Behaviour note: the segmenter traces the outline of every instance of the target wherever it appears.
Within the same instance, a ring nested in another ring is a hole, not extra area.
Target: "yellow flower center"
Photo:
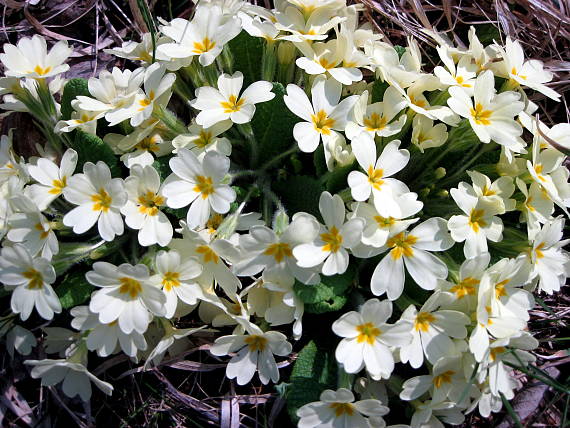
[[[545,243],[543,242],[539,244],[535,249],[536,258],[539,259],[543,258],[544,256],[543,249],[545,245]]]
[[[482,196],[491,196],[496,195],[496,192],[492,190],[486,185],[485,185],[482,190]]]
[[[357,343],[365,342],[369,344],[373,344],[378,336],[381,334],[381,330],[374,325],[370,322],[358,325],[356,328],[359,333],[357,337]]]
[[[471,228],[472,228],[474,232],[478,233],[480,229],[480,227],[484,227],[488,225],[487,224],[483,219],[485,215],[485,211],[482,209],[476,210],[478,209],[472,209],[471,214],[470,214],[468,223]]]
[[[65,175],[61,180],[57,180],[57,179],[52,181],[52,188],[47,192],[54,195],[58,195],[62,193],[63,188],[65,188],[67,184],[67,178]]]
[[[495,295],[496,299],[500,299],[502,297],[507,296],[507,294],[505,288],[506,284],[509,283],[510,279],[506,279],[496,284],[495,285]]]
[[[490,118],[493,112],[490,110],[484,110],[482,103],[476,103],[475,109],[471,108],[470,112],[476,124],[483,125],[490,125],[491,123]]]
[[[203,176],[196,176],[196,185],[193,190],[201,193],[201,198],[205,199],[215,191],[212,178]]]
[[[216,264],[219,262],[219,257],[209,246],[205,245],[201,245],[196,248],[196,253],[201,254],[205,263],[212,262]]]
[[[154,216],[158,214],[160,206],[164,205],[165,200],[164,197],[157,195],[153,192],[149,190],[144,194],[138,197],[139,208],[139,212],[147,215]]]
[[[344,403],[336,402],[334,403],[329,404],[329,407],[333,409],[337,418],[342,416],[342,415],[346,414],[351,417],[354,413],[354,406],[350,403]]]
[[[454,371],[450,370],[447,371],[439,375],[435,376],[432,381],[435,387],[436,388],[440,388],[443,384],[450,383],[451,383],[452,379],[452,377],[455,373]]]
[[[128,294],[133,299],[137,297],[142,291],[142,286],[140,282],[132,278],[128,277],[119,278],[120,283],[119,292],[123,294]]]
[[[524,80],[528,79],[526,75],[522,75],[518,74],[516,67],[512,67],[511,72],[512,75],[515,75]]]
[[[321,66],[327,70],[329,70],[335,67],[337,63],[333,62],[329,62],[326,58],[320,58],[319,61],[318,61]]]
[[[416,317],[415,321],[414,322],[414,327],[416,331],[428,332],[430,324],[436,320],[435,316],[428,312],[419,312]]]
[[[48,74],[52,69],[52,67],[50,66],[44,68],[39,65],[36,65],[33,71],[37,74],[41,76]]]
[[[168,272],[163,275],[162,284],[164,288],[167,292],[171,292],[172,288],[180,286],[181,284],[179,280],[180,274],[177,272]]]
[[[23,277],[29,280],[28,285],[27,284],[28,289],[42,289],[43,287],[43,283],[44,283],[42,274],[38,271],[33,268],[31,268],[21,273]]]
[[[367,171],[368,179],[369,183],[377,190],[379,190],[384,182],[383,178],[382,180],[383,174],[383,169],[379,168],[380,169],[375,169],[371,166],[369,166]]]
[[[375,215],[374,218],[379,228],[388,228],[394,224],[395,224],[395,219],[392,217],[383,217],[379,215]]]
[[[158,135],[156,135],[151,137],[147,137],[142,140],[133,147],[136,149],[145,151],[154,152],[153,153],[158,151],[159,147],[158,141],[160,139]]]
[[[193,142],[197,147],[201,148],[205,148],[207,145],[211,143],[212,135],[212,133],[204,130],[201,130],[198,138]]]
[[[40,232],[40,239],[46,239],[49,235],[50,229],[48,225],[47,230],[45,229],[43,224],[42,223],[38,223],[34,225],[34,228]]]
[[[193,44],[193,48],[192,53],[198,54],[202,54],[207,52],[214,48],[216,45],[216,43],[208,38],[209,37],[205,37],[201,42],[194,42]]]
[[[232,94],[228,99],[228,101],[224,101],[220,102],[220,104],[224,109],[224,113],[229,113],[238,112],[244,104],[246,99],[242,98],[238,99],[237,96]]]
[[[259,335],[248,335],[244,340],[244,342],[248,345],[250,352],[261,351],[263,351],[267,345],[268,340],[263,336]]]
[[[292,257],[292,250],[289,245],[290,244],[284,243],[275,243],[268,246],[264,252],[263,255],[273,256],[276,262],[279,263],[286,257]]]
[[[142,111],[147,107],[154,101],[154,97],[155,97],[154,91],[151,90],[148,96],[148,97],[145,98],[139,101],[139,105],[141,106],[138,110],[138,111]]]
[[[490,359],[493,363],[496,360],[497,356],[505,352],[507,348],[500,346],[497,347],[494,347],[490,349]]]
[[[323,110],[319,110],[315,115],[311,115],[311,117],[315,130],[321,134],[326,135],[330,135],[331,129],[335,123],[334,119],[328,117],[327,113]]]
[[[403,256],[409,257],[413,257],[413,250],[412,246],[417,242],[418,238],[413,235],[408,235],[407,236],[405,232],[401,232],[394,236],[387,241],[387,246],[393,248],[390,253],[393,260],[397,260]]]
[[[341,247],[342,241],[343,243],[343,238],[336,227],[337,226],[332,226],[334,227],[330,228],[328,233],[324,233],[319,236],[325,244],[322,248],[323,251],[329,251],[333,253],[337,252]]]
[[[412,95],[409,96],[410,100],[410,103],[421,108],[423,108],[425,105],[426,107],[426,101],[422,99],[419,99],[415,97]]]
[[[457,299],[461,299],[467,295],[475,295],[476,290],[476,286],[478,285],[480,281],[474,278],[470,277],[466,277],[461,281],[454,286],[450,288],[449,292],[455,293]]]
[[[217,213],[214,213],[209,219],[207,223],[206,224],[206,229],[207,227],[209,233],[211,234],[215,233],[217,229],[221,224],[224,218],[221,214]]]
[[[387,122],[386,118],[374,112],[369,116],[371,117],[364,118],[363,122],[366,127],[367,132],[368,131],[378,131],[384,129],[387,123]]]
[[[464,83],[465,81],[463,76],[457,76],[455,79],[459,86],[470,88],[473,85],[465,83]]]
[[[542,175],[543,169],[543,165],[541,164],[536,164],[538,165],[534,166],[534,169],[540,181],[545,182],[546,180],[546,178]]]
[[[93,203],[93,208],[92,206],[93,211],[99,211],[108,212],[110,208],[112,201],[111,197],[104,188],[101,188],[98,193],[91,195],[91,199]]]

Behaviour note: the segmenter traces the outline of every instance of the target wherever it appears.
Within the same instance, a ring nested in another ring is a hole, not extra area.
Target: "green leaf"
[[[272,188],[282,199],[282,201],[289,214],[293,214],[297,212],[303,211],[316,216],[320,218],[318,203],[321,193],[325,190],[321,184],[317,179],[307,176],[303,176],[295,175],[290,177],[283,181],[274,183]]]
[[[64,88],[63,94],[61,100],[61,116],[62,120],[69,120],[71,117],[71,113],[74,111],[71,105],[71,103],[76,97],[81,95],[90,97],[91,95],[88,89],[88,80],[81,78],[73,78],[68,81]]]
[[[334,389],[336,384],[337,367],[334,354],[318,347],[314,341],[310,341],[300,352],[293,368],[290,379],[290,384],[287,389],[287,409],[290,416],[294,422],[299,421],[296,412],[300,407],[310,402],[319,401],[321,392],[327,389]]]
[[[320,313],[331,312],[339,310],[345,305],[348,299],[348,290],[356,275],[356,269],[354,264],[351,264],[345,273],[339,275],[327,276],[322,275],[320,284],[308,285],[296,281],[294,285],[294,291],[305,304],[305,311],[309,313]]]
[[[401,58],[406,51],[406,47],[398,45],[396,45],[395,44],[394,49],[398,54],[399,58]]]
[[[259,148],[259,161],[262,163],[269,161],[276,156],[287,150],[295,144],[296,144],[293,136],[293,127],[300,119],[290,111],[285,104],[283,98],[285,91],[284,87],[279,83],[273,83],[273,91],[276,95],[272,100],[257,104],[255,114],[251,122],[252,129]]]
[[[373,84],[371,93],[371,97],[372,103],[374,103],[379,102],[383,100],[384,94],[389,85],[388,84],[387,82],[383,82],[379,80],[376,80]]]
[[[233,39],[228,43],[233,57],[233,71],[241,71],[244,76],[244,88],[256,81],[261,80],[261,68],[263,52],[265,48],[263,39],[250,36],[246,31],[242,31],[238,36]]]
[[[117,177],[121,176],[121,169],[117,157],[109,145],[105,143],[102,139],[95,135],[89,134],[81,130],[77,129],[75,133],[75,138],[72,143],[72,148],[78,152],[78,161],[77,170],[82,170],[84,163],[89,161],[95,163],[102,161],[110,168],[112,176]]]
[[[89,298],[94,288],[85,278],[85,272],[81,270],[75,270],[67,275],[56,289],[56,293],[60,300],[63,309],[68,309],[86,302]]]

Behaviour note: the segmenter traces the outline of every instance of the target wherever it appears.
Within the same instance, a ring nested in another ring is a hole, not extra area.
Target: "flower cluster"
[[[527,328],[535,293],[557,293],[570,275],[570,258],[562,235],[570,201],[569,172],[563,164],[570,141],[570,123],[549,127],[534,117],[538,107],[527,96],[537,92],[558,101],[560,96],[546,85],[553,77],[537,60],[526,60],[517,40],[483,46],[472,27],[467,48],[455,46],[433,32],[441,65],[429,72],[422,68],[422,55],[415,39],[396,49],[360,20],[361,8],[341,0],[282,0],[271,11],[242,1],[201,0],[191,20],[162,21],[158,32],[107,51],[128,61],[129,69],[113,68],[87,80],[61,78],[72,49],[60,41],[49,49],[40,35],[5,45],[0,58],[6,72],[0,84],[4,110],[30,112],[46,137],[35,154],[26,158],[15,152],[10,134],[0,140],[0,278],[10,302],[3,331],[10,351],[30,356],[39,343],[27,328],[71,314],[71,329],[44,327],[44,352],[57,358],[25,361],[45,386],[61,383],[65,395],[90,399],[92,383],[108,395],[114,388],[87,370],[90,351],[102,358],[121,352],[147,367],[159,365],[167,352],[174,356],[188,348],[188,338],[209,342],[208,353],[228,363],[225,375],[239,384],[279,382],[294,347],[328,334],[337,348],[324,350],[339,366],[338,380],[291,411],[301,427],[331,426],[357,427],[382,426],[392,403],[409,402],[411,420],[396,420],[414,427],[462,423],[465,414],[476,409],[486,418],[520,387],[513,370],[535,361],[531,351],[539,345]],[[303,326],[303,315],[337,312],[333,325]],[[393,373],[408,364],[418,375],[394,383]]]

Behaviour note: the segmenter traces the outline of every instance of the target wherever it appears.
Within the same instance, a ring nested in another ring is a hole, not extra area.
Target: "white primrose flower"
[[[337,38],[324,43],[318,42],[314,43],[307,41],[296,43],[296,47],[301,51],[304,56],[296,59],[296,65],[310,75],[328,75],[342,84],[349,85],[362,80],[362,73],[359,68],[369,64],[369,60],[362,52],[355,48],[352,38],[348,33],[344,32],[337,33]]]
[[[31,198],[41,211],[45,210],[53,200],[57,198],[68,184],[68,180],[74,172],[76,167],[78,157],[77,153],[72,149],[67,149],[63,155],[59,167],[52,161],[43,157],[38,159],[36,165],[28,164],[28,171],[30,175],[37,183],[27,187],[26,191],[29,197]]]
[[[512,195],[514,193],[515,187],[512,177],[506,176],[500,177],[493,182],[485,175],[477,171],[467,171],[467,174],[471,177],[473,190],[479,199],[486,201],[498,203],[501,207],[499,214],[514,210],[517,202],[513,199],[509,199]]]
[[[354,311],[346,313],[333,323],[332,329],[335,334],[344,338],[337,347],[335,354],[337,361],[343,365],[344,370],[348,373],[357,373],[364,368],[371,377],[376,380],[389,378],[394,369],[395,362],[390,347],[398,348],[409,344],[411,340],[412,323],[406,320],[400,320],[394,324],[386,324],[392,313],[392,302],[385,300],[371,299],[364,303],[358,312]]]
[[[463,339],[467,337],[466,325],[471,324],[468,316],[461,312],[453,310],[441,309],[444,295],[437,291],[432,294],[418,311],[414,305],[410,305],[402,314],[401,319],[410,321],[413,325],[411,332],[414,339],[407,345],[400,348],[400,358],[403,363],[409,362],[414,369],[422,366],[424,362],[424,355],[431,364],[435,364],[440,358],[455,354],[455,345],[452,339]]]
[[[86,162],[83,168],[84,173],[76,174],[69,178],[67,185],[62,189],[66,200],[78,206],[67,213],[63,219],[64,226],[73,227],[73,232],[77,234],[84,233],[97,223],[100,236],[107,241],[112,241],[116,235],[121,235],[124,230],[123,220],[119,211],[127,201],[127,196],[123,180],[119,178],[111,178],[110,168],[101,160],[96,163]]]
[[[536,279],[538,283],[538,290],[547,294],[560,291],[560,288],[566,284],[566,279],[570,274],[570,254],[563,249],[570,241],[568,240],[563,240],[564,219],[559,217],[544,224],[532,241],[532,245],[525,257],[525,262],[530,265],[531,273],[531,278]]]
[[[433,366],[432,373],[428,375],[417,376],[405,381],[402,386],[402,391],[399,396],[402,400],[411,401],[419,398],[429,391],[432,398],[433,402],[441,402],[445,400],[455,401],[461,397],[468,386],[460,356],[442,356]]]
[[[42,386],[54,386],[62,381],[62,389],[66,396],[72,398],[78,395],[83,401],[87,402],[91,399],[92,392],[91,381],[106,395],[112,395],[113,386],[107,382],[103,381],[88,371],[84,364],[76,361],[72,358],[55,360],[48,359],[40,360],[27,360],[23,363],[32,367],[31,376],[35,379],[40,378]]]
[[[556,101],[560,101],[561,95],[544,84],[552,80],[553,74],[543,68],[543,63],[538,60],[524,60],[524,53],[520,42],[513,40],[507,36],[505,47],[498,45],[493,45],[499,52],[503,61],[493,64],[493,69],[498,76],[507,78],[512,86],[524,86],[539,92]]]
[[[414,117],[412,124],[412,132],[411,141],[423,154],[426,149],[431,148],[439,147],[446,143],[448,137],[447,128],[444,123],[438,123],[434,125],[434,121],[426,116],[418,115]]]
[[[360,202],[353,203],[351,207],[353,214],[348,216],[360,217],[365,220],[365,224],[361,241],[364,247],[371,246],[377,248],[385,245],[390,236],[394,236],[408,228],[408,226],[417,222],[419,218],[407,219],[417,213],[423,208],[423,203],[417,200],[417,194],[410,192],[398,196],[396,200],[401,210],[401,216],[396,216],[384,217],[379,214],[374,205],[370,203]],[[360,257],[361,250],[360,246],[353,248],[353,253],[358,257]],[[362,255],[363,259],[368,256]]]
[[[537,183],[545,190],[548,197],[568,215],[567,207],[570,206],[570,184],[567,182],[570,175],[568,169],[562,166],[565,156],[557,150],[553,148],[547,148],[541,151],[539,140],[535,139],[532,152],[532,160],[527,160],[527,168],[533,180]]]
[[[276,28],[286,33],[281,39],[293,42],[302,42],[306,40],[325,40],[329,31],[346,19],[338,15],[338,5],[333,6],[328,2],[319,2],[319,5],[311,5],[307,7],[300,6],[296,7],[290,6],[275,12]]]
[[[376,146],[372,136],[364,132],[352,141],[353,152],[360,166],[366,173],[358,171],[351,171],[348,176],[348,183],[350,187],[352,197],[357,201],[367,201],[373,194],[373,202],[376,209],[383,217],[397,217],[402,215],[401,207],[396,200],[399,195],[408,191],[407,186],[400,181],[390,177],[400,171],[407,165],[410,156],[408,151],[400,148],[400,140],[392,141],[386,145],[378,158],[376,156]]]
[[[348,138],[352,141],[359,136],[361,132],[365,131],[373,136],[387,137],[396,134],[401,131],[406,121],[406,115],[401,115],[398,119],[394,120],[399,113],[405,108],[406,104],[404,99],[398,91],[393,87],[389,86],[384,93],[382,102],[377,102],[372,104],[368,104],[369,96],[368,90],[366,90],[359,96],[358,101],[354,104],[354,108],[353,112],[354,120],[347,123],[345,131]]]
[[[474,100],[460,87],[449,87],[451,97],[446,101],[450,108],[456,113],[463,117],[468,119],[474,131],[482,143],[488,143],[492,140],[510,150],[519,153],[524,152],[524,146],[520,137],[522,133],[522,127],[514,118],[524,110],[524,104],[520,99],[520,94],[510,91],[497,94],[494,87],[494,74],[490,71],[485,71],[477,77],[474,86]]]
[[[252,226],[247,235],[239,235],[239,247],[243,254],[242,259],[234,265],[233,270],[238,276],[253,276],[262,271],[285,271],[304,283],[314,283],[320,277],[314,269],[300,268],[293,254],[293,249],[298,245],[311,243],[317,236],[321,227],[318,222],[312,215],[304,213],[296,213],[289,224],[279,234],[263,225]]]
[[[499,313],[500,306],[495,303],[497,299],[496,295],[497,289],[501,290],[501,283],[496,283],[486,271],[481,280],[478,292],[478,301],[476,313],[477,324],[471,333],[469,340],[469,349],[477,362],[482,362],[491,342],[491,338],[501,339],[510,337],[517,334],[526,327],[526,321],[516,316],[510,311],[503,311]],[[495,277],[499,272],[495,271]]]
[[[251,84],[240,94],[243,84],[243,74],[237,70],[233,75],[223,74],[220,75],[217,82],[218,89],[207,86],[197,88],[195,92],[196,98],[190,101],[190,105],[201,112],[196,117],[196,122],[203,127],[208,128],[222,121],[229,120],[237,124],[242,124],[250,122],[254,115],[256,109],[255,104],[268,101],[274,98],[275,94],[272,92],[273,86],[271,82],[263,81],[258,81]]]
[[[116,266],[106,262],[95,262],[93,266],[93,270],[86,273],[86,278],[92,285],[102,288],[93,293],[89,306],[90,311],[98,314],[99,322],[107,324],[117,321],[119,326],[124,333],[128,334],[134,331],[144,334],[152,318],[152,314],[159,316],[164,316],[166,299],[165,293],[151,283],[147,266],[140,264],[134,266],[126,263]]]
[[[141,89],[137,92],[131,103],[122,108],[106,113],[105,117],[111,127],[123,121],[129,119],[132,126],[137,127],[150,118],[154,110],[155,106],[166,106],[172,94],[171,88],[176,78],[175,73],[166,73],[166,68],[159,63],[154,63],[145,69],[144,74],[144,91]]]
[[[320,396],[320,401],[308,403],[304,405],[297,410],[297,415],[300,419],[298,423],[298,428],[368,428],[372,426],[372,418],[380,418],[389,413],[389,408],[383,405],[381,401],[374,399],[368,399],[356,401],[353,393],[349,389],[341,388],[336,391],[330,390],[323,391]]]
[[[125,179],[125,189],[128,195],[128,200],[121,209],[121,213],[125,216],[125,223],[132,229],[139,230],[138,237],[139,244],[143,246],[148,246],[158,244],[165,247],[171,241],[173,234],[173,228],[168,218],[160,209],[165,203],[165,198],[160,190],[160,177],[157,171],[151,166],[145,166],[144,168],[139,165],[134,165],[130,171],[130,176]]]
[[[100,357],[106,357],[113,354],[119,349],[127,355],[131,357],[135,357],[138,351],[143,351],[147,349],[147,343],[143,334],[134,330],[129,333],[125,333],[120,327],[117,321],[104,324],[100,322],[97,314],[89,310],[89,306],[76,306],[70,310],[70,314],[74,317],[71,323],[72,327],[82,332],[88,332],[85,341],[87,348],[92,351],[96,351]]]
[[[203,267],[202,273],[196,280],[207,292],[217,284],[223,289],[227,296],[233,299],[237,293],[237,289],[241,287],[241,283],[237,277],[233,274],[224,261],[235,262],[239,257],[239,253],[230,241],[223,239],[210,240],[210,236],[205,236],[189,229],[187,225],[181,222],[182,228],[183,239],[173,239],[168,247],[177,251],[187,257],[195,257]]]
[[[461,265],[457,276],[453,279],[446,281],[440,281],[438,285],[440,289],[444,291],[449,300],[444,305],[448,309],[458,310],[465,313],[473,313],[477,307],[477,298],[480,281],[490,262],[490,254],[486,252],[475,257],[466,259]]]
[[[440,57],[446,68],[440,66],[436,66],[433,71],[443,85],[450,86],[456,86],[462,88],[469,96],[473,96],[473,90],[475,82],[475,78],[478,70],[478,66],[472,62],[472,58],[467,55],[462,56],[457,64],[455,62],[449,49],[444,46],[437,46],[437,50]]]
[[[332,195],[326,191],[321,194],[319,201],[319,209],[325,223],[320,229],[319,233],[312,242],[298,245],[293,249],[293,255],[297,260],[297,264],[303,268],[311,268],[322,264],[321,271],[324,275],[335,275],[344,273],[348,267],[349,257],[347,250],[358,244],[360,241],[364,224],[364,220],[360,218],[353,218],[345,222],[346,214],[344,203],[339,195]]]
[[[176,251],[160,251],[157,255],[155,259],[156,274],[151,277],[151,280],[157,287],[161,287],[166,297],[166,301],[165,305],[166,311],[164,316],[167,318],[172,318],[177,308],[179,300],[189,305],[195,305],[199,299],[203,296],[202,288],[196,283],[196,279],[201,275],[203,268],[201,264],[194,258],[182,257],[180,253]]]
[[[464,215],[454,215],[449,219],[448,224],[451,235],[456,242],[465,242],[464,253],[467,258],[471,258],[488,251],[487,239],[493,242],[499,242],[502,238],[503,224],[501,219],[496,215],[501,213],[504,208],[496,201],[490,201],[478,197],[472,186],[464,182],[460,182],[457,188],[450,189],[450,193],[457,205],[464,213]]]
[[[311,101],[301,88],[293,84],[287,85],[287,93],[284,97],[284,101],[290,111],[305,121],[295,124],[293,131],[294,137],[298,144],[301,151],[311,153],[316,150],[321,140],[326,143],[336,131],[344,131],[349,113],[358,99],[356,95],[350,96],[339,102],[342,90],[342,84],[333,79],[327,79],[319,75],[315,80],[311,89]]]
[[[208,152],[201,162],[194,153],[187,149],[180,149],[176,157],[169,160],[170,167],[173,173],[164,183],[162,193],[167,198],[166,205],[172,208],[181,208],[190,204],[186,220],[189,227],[193,228],[205,225],[210,215],[210,210],[223,215],[228,212],[231,204],[236,198],[236,193],[229,185],[224,183],[230,164],[230,159],[215,152]]]
[[[0,282],[4,284],[8,290],[13,290],[10,305],[13,313],[18,314],[23,321],[27,320],[35,307],[41,317],[48,320],[52,319],[55,313],[60,313],[62,309],[59,299],[51,285],[56,280],[56,273],[49,261],[44,258],[33,258],[27,250],[20,244],[15,244],[11,247],[3,247],[0,253]]]
[[[236,16],[224,15],[219,5],[200,4],[196,9],[192,22],[177,17],[167,25],[161,26],[161,32],[170,38],[173,42],[161,44],[156,50],[170,58],[184,59],[198,56],[199,63],[203,66],[209,66],[222,51],[225,45],[241,32],[241,20]]]
[[[410,428],[421,428],[425,427],[436,428],[444,428],[445,426],[442,422],[443,420],[446,424],[457,425],[462,424],[465,419],[462,408],[459,407],[455,401],[440,401],[438,402],[432,399],[422,402],[418,400],[413,403],[415,411],[410,422]]]
[[[525,200],[516,207],[521,211],[521,220],[525,221],[527,225],[528,236],[532,241],[540,229],[542,224],[546,224],[549,220],[554,211],[554,203],[545,190],[536,182],[531,183],[529,187],[518,177],[515,180],[518,188],[525,197]]]
[[[0,55],[0,61],[4,64],[6,76],[25,78],[42,79],[52,77],[67,71],[70,65],[63,64],[73,51],[68,45],[66,41],[60,41],[53,45],[48,53],[46,40],[41,35],[35,35],[30,38],[26,37],[20,38],[16,46],[11,44],[4,44],[4,53]]]
[[[174,149],[174,153],[183,148],[187,148],[196,154],[199,160],[202,160],[206,153],[210,151],[214,151],[225,156],[230,156],[232,151],[232,146],[230,140],[219,135],[230,129],[233,123],[230,119],[218,123],[208,128],[198,125],[194,118],[191,124],[188,128],[189,133],[177,135],[172,141]]]
[[[59,246],[57,238],[52,228],[51,224],[30,199],[23,195],[13,196],[10,202],[15,212],[8,219],[8,225],[9,229],[7,235],[8,240],[22,244],[27,249],[31,256],[37,255],[51,261],[53,255],[59,253]]]
[[[6,348],[11,358],[14,358],[14,351],[17,351],[21,355],[26,356],[30,354],[33,348],[37,346],[37,340],[32,332],[18,325],[13,325],[6,335]]]
[[[375,268],[371,280],[371,290],[374,295],[381,295],[386,292],[389,300],[396,300],[403,292],[405,280],[405,269],[409,273],[413,280],[422,288],[426,290],[434,290],[438,281],[447,277],[448,271],[446,264],[430,252],[445,251],[453,246],[453,240],[447,231],[447,222],[443,219],[435,216],[423,222],[410,231],[403,231],[389,238],[386,244],[378,249],[376,254],[389,251]]]
[[[251,381],[257,370],[261,382],[265,385],[271,381],[275,384],[279,379],[279,371],[274,355],[283,356],[288,356],[293,348],[287,340],[286,336],[279,332],[273,331],[264,332],[254,324],[248,323],[246,335],[232,335],[219,337],[209,349],[212,354],[218,356],[224,356],[230,353],[236,353],[228,363],[226,370],[226,377],[237,380],[238,385],[244,385]]]
[[[117,67],[113,67],[112,71],[102,70],[97,77],[90,77],[88,80],[88,87],[91,97],[87,96],[77,95],[78,107],[83,110],[95,112],[102,112],[106,115],[124,107],[131,105],[144,80],[145,73],[145,69],[141,67],[133,71],[129,70],[122,70]]]
[[[97,122],[104,114],[104,112],[100,112],[85,110],[79,107],[79,101],[75,99],[70,103],[73,109],[70,120],[61,120],[55,125],[54,130],[57,133],[61,133],[70,132],[76,129],[79,129],[89,134],[96,135]]]

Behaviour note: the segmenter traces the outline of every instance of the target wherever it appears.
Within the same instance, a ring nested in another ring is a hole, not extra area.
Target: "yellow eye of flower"
[[[380,190],[381,187],[384,182],[383,177],[383,169],[379,168],[380,169],[375,169],[371,166],[369,166],[367,171],[368,179],[369,183],[377,190]]]
[[[393,248],[390,253],[393,260],[397,260],[403,256],[412,257],[414,253],[412,247],[417,241],[417,237],[413,235],[408,235],[407,236],[405,232],[401,232],[394,236],[387,241],[387,246]]]
[[[172,290],[172,288],[180,286],[181,284],[179,280],[180,274],[177,272],[168,272],[163,275],[162,284],[165,290],[168,292]]]
[[[134,148],[140,150],[152,152],[157,152],[159,148],[159,146],[158,142],[159,138],[156,134],[156,136],[148,137],[145,138],[135,145]]]
[[[375,220],[379,228],[388,228],[394,224],[396,220],[392,217],[383,217],[379,215],[375,216],[374,217],[374,221]]]
[[[238,100],[237,96],[232,94],[228,99],[228,101],[224,101],[220,102],[220,104],[224,109],[224,113],[229,113],[238,112],[244,104],[245,103],[245,99],[243,97],[239,99]]]
[[[216,42],[211,40],[207,37],[206,37],[200,42],[194,42],[193,44],[193,48],[195,48],[191,51],[196,54],[202,54],[207,52],[211,50],[216,46]]]
[[[478,233],[481,227],[483,227],[487,226],[487,222],[482,219],[485,215],[485,211],[482,209],[476,210],[478,209],[472,209],[468,222],[469,226],[473,229],[474,232]]]
[[[387,123],[386,118],[374,112],[368,117],[363,119],[363,122],[366,127],[366,131],[378,131],[384,129]]]
[[[275,243],[268,246],[264,252],[263,255],[273,256],[276,262],[279,263],[286,257],[292,257],[292,250],[289,245],[290,244],[284,243]]]
[[[414,329],[417,331],[427,332],[429,329],[430,324],[434,322],[436,320],[435,316],[428,312],[419,312],[416,317],[416,318],[414,322]]]
[[[42,76],[48,74],[52,69],[52,67],[50,66],[44,68],[39,65],[38,65],[34,68],[34,72],[39,75]]]
[[[206,199],[210,195],[214,193],[215,189],[213,183],[213,181],[211,177],[200,176],[196,176],[196,185],[193,190],[201,193],[201,198]]]
[[[507,279],[506,279],[496,284],[495,285],[495,296],[498,300],[501,297],[507,296],[505,289],[506,284],[511,280]]]
[[[136,298],[142,291],[142,286],[140,282],[132,278],[128,277],[123,277],[119,279],[120,283],[119,292],[123,294],[129,294],[132,299]]]
[[[374,325],[370,322],[358,325],[356,328],[359,333],[357,337],[357,343],[367,342],[369,344],[373,344],[378,336],[381,334],[381,330]]]
[[[333,253],[337,252],[341,247],[342,241],[343,243],[343,238],[340,234],[337,228],[333,226],[328,233],[324,233],[320,235],[320,239],[321,238],[325,244],[322,248],[323,251],[329,251]]]
[[[470,112],[476,124],[483,125],[490,125],[491,123],[490,118],[493,112],[490,110],[484,110],[483,104],[477,103],[475,109],[471,108]]]
[[[30,289],[42,289],[43,287],[43,278],[42,274],[38,271],[32,268],[30,268],[22,273],[23,277],[29,280],[27,287]]]
[[[204,130],[201,130],[198,138],[192,142],[199,148],[204,148],[209,144],[211,143],[212,137],[212,133]]]
[[[205,245],[201,245],[196,248],[196,253],[200,254],[203,256],[203,260],[205,263],[212,262],[216,264],[219,262],[219,257],[209,246]]]
[[[40,239],[46,239],[49,235],[49,230],[50,232],[49,226],[47,231],[41,223],[38,223],[34,225],[34,228],[40,232]]]
[[[440,388],[443,384],[448,383],[448,384],[452,382],[452,377],[455,373],[455,371],[451,370],[449,370],[439,375],[435,376],[432,381],[435,387],[436,388]]]
[[[52,181],[52,189],[49,190],[48,193],[56,195],[58,195],[62,193],[63,188],[65,188],[67,184],[67,178],[65,175],[61,180],[57,180],[57,179]]]
[[[500,346],[497,347],[494,347],[490,349],[490,359],[493,363],[495,361],[498,355],[505,352],[507,348]]]
[[[324,135],[330,135],[331,129],[335,124],[335,119],[329,118],[327,114],[324,110],[319,110],[315,115],[311,115],[312,122],[316,131]]]
[[[99,211],[108,212],[110,208],[112,201],[111,197],[104,188],[101,188],[98,193],[91,195],[91,199],[94,203],[92,207],[93,211]]]
[[[475,287],[479,284],[480,281],[474,278],[470,277],[466,277],[461,281],[455,285],[456,286],[451,287],[449,291],[456,294],[457,299],[461,299],[467,295],[475,295],[476,289]]]
[[[139,210],[140,213],[152,216],[154,216],[158,214],[160,206],[164,205],[165,199],[161,196],[157,195],[153,192],[149,190],[144,194],[139,196],[137,201],[140,205]]]
[[[335,415],[337,418],[345,414],[349,415],[347,416],[352,416],[354,413],[354,406],[350,403],[346,403],[337,402],[329,404],[329,407],[333,409],[335,411]]]
[[[267,345],[268,340],[264,337],[260,335],[248,335],[244,340],[244,341],[248,346],[250,351],[252,352],[259,351],[263,351]]]

